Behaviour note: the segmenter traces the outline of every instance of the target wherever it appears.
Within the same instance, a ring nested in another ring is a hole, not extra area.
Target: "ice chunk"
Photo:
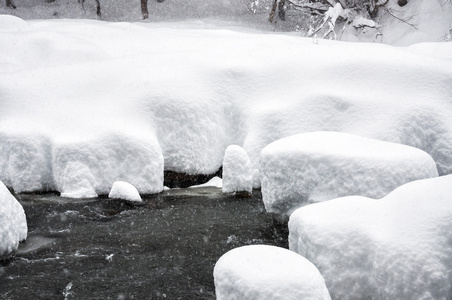
[[[358,196],[351,196],[306,206],[297,210],[290,216],[289,227],[289,241],[290,249],[306,257],[321,271],[331,295],[335,299],[365,299],[372,295],[371,299],[452,299],[452,249],[451,245],[452,233],[450,229],[452,225],[452,175],[421,180],[405,184],[378,201]]]
[[[223,163],[223,185],[222,190],[224,193],[239,192],[247,192],[251,193],[253,186],[253,175],[251,167],[251,163],[247,153],[243,148],[237,145],[231,145],[226,148]]]
[[[0,181],[0,259],[6,257],[18,248],[19,242],[26,239],[28,230],[25,213],[22,206],[11,194],[4,184]]]
[[[227,299],[264,299],[268,300],[293,299],[318,300],[325,299],[331,299],[322,276],[314,265],[300,255],[283,248],[265,245],[252,245],[233,249],[222,256],[217,262],[214,268],[214,279],[216,296],[218,300]]]
[[[126,182],[120,181],[116,181],[113,185],[111,190],[108,196],[109,198],[120,199],[137,202],[141,202],[142,200],[138,191],[134,186]]]
[[[402,184],[419,179],[429,178],[438,176],[435,163],[431,157],[423,151],[409,146],[370,139],[350,134],[334,132],[313,132],[291,136],[272,143],[262,150],[260,165],[263,200],[267,211],[278,215],[289,216],[292,211],[301,206],[309,203],[322,201],[348,195],[360,195],[375,198],[381,198]]]

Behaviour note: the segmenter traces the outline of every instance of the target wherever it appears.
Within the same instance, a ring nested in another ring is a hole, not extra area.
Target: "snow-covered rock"
[[[243,300],[252,299],[280,300],[281,299],[294,300],[298,299],[313,300],[331,299],[327,289],[323,278],[315,266],[303,257],[293,252],[283,248],[265,245],[252,245],[236,248],[231,250],[222,256],[217,262],[214,268],[214,276],[216,297],[218,300],[231,299],[239,299]]]
[[[52,146],[51,141],[45,136],[31,133],[29,134],[0,134],[0,180],[12,188],[17,193],[25,192],[44,191],[54,190],[55,187],[52,172]]]
[[[376,200],[357,196],[351,196],[306,206],[297,210],[290,216],[289,227],[289,248],[309,259],[319,270],[323,276],[333,299],[452,299],[452,249],[451,245],[452,237],[452,175],[407,183],[380,200]]]
[[[122,181],[129,182],[142,194],[160,193],[163,189],[163,158],[159,144],[148,141],[115,134],[106,134],[92,141],[59,143],[54,146],[53,155],[53,173],[57,187],[63,196],[76,198],[87,197],[95,197],[99,194],[107,195],[115,181]]]
[[[247,153],[243,148],[237,145],[229,145],[226,150],[223,161],[223,172],[222,176],[223,182],[222,190],[224,193],[241,192],[247,192],[251,193],[253,186],[253,175],[251,167],[251,163]]]
[[[28,230],[25,213],[21,204],[13,196],[2,182],[0,182],[0,259],[6,257],[18,248],[19,242],[26,239]]]
[[[370,139],[350,134],[335,132],[312,132],[291,136],[271,143],[262,150],[260,162],[260,169],[262,181],[262,196],[267,211],[277,215],[288,216],[297,208],[307,204],[349,195],[359,195],[374,198],[381,198],[396,188],[410,181],[438,176],[435,162],[426,152],[409,146]]]
[[[109,198],[126,200],[129,201],[138,202],[142,202],[141,196],[140,195],[137,189],[131,184],[127,182],[121,181],[117,181],[115,182],[114,182],[110,192],[108,196]]]
[[[75,193],[80,185],[91,194],[107,194],[114,181],[121,180],[132,183],[141,194],[161,191],[162,170],[181,172],[191,175],[216,173],[222,164],[226,148],[233,144],[242,146],[250,156],[252,170],[257,170],[261,150],[271,142],[295,134],[321,130],[347,132],[370,138],[405,144],[424,150],[432,156],[440,174],[452,174],[452,104],[452,43],[422,44],[405,48],[396,48],[383,45],[346,43],[326,41],[314,46],[311,40],[284,34],[265,33],[240,28],[228,29],[199,22],[171,23],[112,23],[83,20],[38,20],[23,22],[12,17],[0,16],[0,24],[12,24],[3,28],[0,39],[0,177],[8,187],[23,191],[56,189],[65,194]],[[258,171],[253,172],[253,187],[259,186]],[[12,155],[10,149],[15,145],[23,149]],[[72,180],[66,171],[79,170]]]

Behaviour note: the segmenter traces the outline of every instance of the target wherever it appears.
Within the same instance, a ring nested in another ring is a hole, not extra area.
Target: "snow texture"
[[[241,192],[243,191],[251,193],[253,188],[253,176],[252,172],[251,163],[247,153],[243,148],[237,145],[231,145],[226,148],[223,163],[223,175],[222,173],[223,185],[222,190],[224,193]]]
[[[382,199],[377,200],[356,196],[351,196],[306,206],[297,210],[290,216],[289,227],[289,241],[290,249],[306,257],[317,267],[324,277],[326,284],[333,299],[452,299],[452,249],[451,245],[452,237],[452,175],[430,179],[420,180],[403,185]]]
[[[28,230],[25,213],[22,206],[11,194],[4,184],[0,181],[0,259],[6,257],[18,248],[19,242],[26,239]]]
[[[222,188],[223,183],[222,178],[218,177],[219,176],[215,176],[212,178],[207,182],[202,184],[190,186],[189,188],[204,188],[209,187]]]
[[[259,299],[278,300],[282,299],[293,300],[299,299],[310,300],[323,300],[331,299],[327,289],[323,278],[315,266],[303,257],[293,252],[283,248],[265,245],[252,245],[233,249],[222,256],[217,262],[214,268],[214,275],[216,298],[217,300],[230,299],[244,300],[251,299]]]
[[[357,195],[375,198],[381,198],[396,188],[410,181],[438,176],[435,163],[431,157],[423,151],[409,146],[370,139],[346,133],[332,132],[312,132],[291,136],[274,142],[264,148],[261,153],[260,166],[262,181],[262,196],[267,211],[283,217],[290,215],[295,209],[307,204],[349,195]]]
[[[191,174],[213,174],[221,167],[226,149],[229,145],[240,145],[248,153],[253,171],[253,187],[259,187],[258,163],[261,150],[273,141],[295,134],[314,131],[334,131],[351,133],[370,138],[410,145],[426,151],[436,162],[439,174],[452,174],[452,43],[420,44],[411,47],[397,48],[384,45],[325,41],[315,46],[310,39],[284,34],[267,33],[237,27],[223,28],[201,22],[151,23],[111,23],[89,20],[42,20],[24,21],[14,17],[0,15],[0,179],[16,192],[56,190],[67,196],[84,197],[107,194],[115,181],[126,181],[135,186],[141,194],[156,193],[163,189],[163,169]]]
[[[138,202],[142,202],[142,200],[138,191],[134,186],[129,183],[122,181],[115,181],[108,196],[109,198],[126,200],[129,201]]]

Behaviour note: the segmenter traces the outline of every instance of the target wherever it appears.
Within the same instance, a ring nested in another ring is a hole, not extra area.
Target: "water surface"
[[[177,189],[144,198],[144,204],[134,205],[123,201],[100,198],[92,200],[70,200],[52,194],[36,195],[16,195],[24,207],[27,217],[29,232],[27,241],[21,245],[14,258],[0,264],[0,299],[214,299],[213,267],[220,256],[232,248],[253,244],[266,244],[287,247],[287,228],[274,224],[273,219],[265,213],[260,192],[254,191],[252,198],[240,198],[224,194],[218,188],[198,188],[194,189]]]

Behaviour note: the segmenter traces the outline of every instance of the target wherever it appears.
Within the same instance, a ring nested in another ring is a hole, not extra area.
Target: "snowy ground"
[[[46,20],[26,21],[10,16],[0,16],[0,142],[0,180],[18,192],[56,189],[66,195],[78,197],[108,194],[114,181],[126,181],[136,187],[140,193],[156,193],[163,189],[163,169],[194,174],[213,174],[221,167],[226,147],[232,144],[240,145],[247,151],[253,168],[257,168],[260,152],[268,144],[283,137],[309,131],[339,131],[414,146],[430,154],[435,161],[440,175],[452,173],[452,105],[452,43],[418,44],[404,48],[373,44],[322,41],[316,45],[309,39],[288,35],[206,26],[201,22],[140,24],[77,20]]]

